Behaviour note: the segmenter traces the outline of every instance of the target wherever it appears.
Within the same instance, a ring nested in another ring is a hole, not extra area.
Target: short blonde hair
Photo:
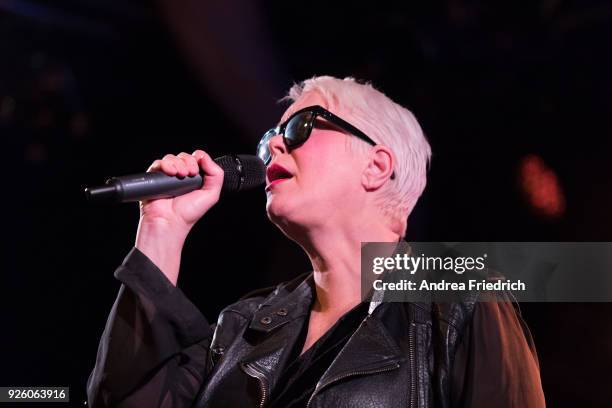
[[[335,111],[341,116],[348,115],[345,119],[361,130],[376,142],[386,146],[393,152],[396,160],[394,169],[396,178],[381,190],[381,208],[386,215],[390,217],[393,225],[400,225],[400,235],[404,237],[408,217],[426,186],[426,174],[431,157],[431,148],[415,116],[407,109],[396,103],[369,83],[360,83],[351,77],[341,79],[329,76],[318,76],[293,85],[284,99],[295,103],[303,94],[315,91],[324,99],[330,111]],[[356,138],[351,138],[354,147],[367,148],[365,144]]]

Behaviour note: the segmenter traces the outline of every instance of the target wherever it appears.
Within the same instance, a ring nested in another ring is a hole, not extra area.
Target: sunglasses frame
[[[373,146],[377,144],[377,143],[360,130],[346,121],[319,105],[313,105],[299,110],[294,113],[282,124],[266,132],[259,143],[258,152],[263,142],[267,143],[271,137],[282,134],[283,138],[283,141],[288,148],[295,148],[306,142],[309,139],[317,117],[321,117],[327,120],[331,123],[339,127]],[[289,122],[297,116],[306,112],[311,113],[312,117],[307,123],[308,129],[307,137],[302,141],[298,143],[291,143],[290,139],[286,138],[285,133],[286,128]],[[270,158],[265,162],[266,166],[271,160],[271,154]]]

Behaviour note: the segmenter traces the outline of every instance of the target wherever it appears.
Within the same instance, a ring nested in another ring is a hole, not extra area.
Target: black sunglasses
[[[290,149],[296,148],[307,141],[311,134],[316,118],[320,116],[335,125],[355,136],[374,146],[376,143],[364,133],[352,125],[319,105],[315,105],[301,109],[290,116],[284,123],[277,127],[266,132],[260,141],[257,148],[257,155],[268,165],[272,157],[269,147],[269,140],[276,135],[282,134],[285,145]]]

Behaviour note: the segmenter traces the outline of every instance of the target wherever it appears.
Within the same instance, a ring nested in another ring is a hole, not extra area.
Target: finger
[[[219,193],[223,183],[224,173],[223,169],[216,163],[213,160],[206,152],[201,151],[200,156],[198,163],[205,174],[205,179],[202,188],[206,190],[218,190]]]
[[[184,152],[183,152],[178,155],[178,156],[183,162],[187,167],[189,176],[194,176],[199,173],[199,166],[195,157]]]
[[[164,155],[164,160],[166,160],[171,161],[174,166],[176,169],[176,176],[181,177],[183,177],[187,176],[189,172],[187,167],[183,161],[181,159],[174,155],[169,154],[165,156]]]
[[[147,172],[161,171],[161,160],[155,160],[149,167],[147,170]]]
[[[207,153],[200,149],[197,150],[196,150],[192,153],[192,157],[193,155],[199,163],[199,161],[200,159]]]
[[[200,167],[204,170],[207,175],[214,176],[218,176],[223,175],[224,171],[206,152],[203,152],[199,161]]]
[[[168,154],[163,157],[160,163],[160,168],[164,173],[168,175],[173,176],[177,175],[178,171],[177,167],[175,164],[175,157],[172,155]]]

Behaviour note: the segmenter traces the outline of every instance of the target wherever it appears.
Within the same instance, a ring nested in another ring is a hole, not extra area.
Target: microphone
[[[132,202],[153,199],[174,197],[202,188],[203,178],[201,174],[185,177],[169,176],[162,172],[148,172],[109,178],[103,186],[87,187],[83,191],[88,201],[93,202]],[[225,171],[222,189],[223,192],[236,192],[250,189],[260,186],[265,183],[266,173],[266,167],[264,163],[259,157],[252,155],[226,155],[213,160]]]

